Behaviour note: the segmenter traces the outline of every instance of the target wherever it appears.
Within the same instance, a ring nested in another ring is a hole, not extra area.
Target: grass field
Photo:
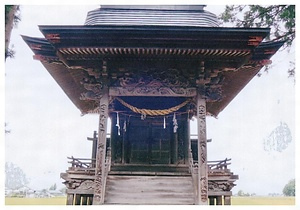
[[[295,197],[232,197],[232,205],[295,205]],[[56,197],[54,198],[5,198],[5,205],[65,205],[66,203],[66,198],[64,197]]]
[[[5,198],[5,205],[65,205],[66,203],[66,197],[62,197],[46,198],[7,198],[9,197]]]
[[[232,197],[232,205],[295,205],[295,197]]]

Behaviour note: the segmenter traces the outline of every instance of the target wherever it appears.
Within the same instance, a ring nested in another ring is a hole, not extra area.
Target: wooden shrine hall
[[[265,65],[271,63],[270,59],[282,45],[282,42],[263,42],[264,38],[269,35],[270,28],[236,28],[220,27],[217,17],[204,9],[204,5],[150,6],[119,6],[105,5],[88,13],[85,24],[72,26],[46,25],[38,26],[45,38],[22,37],[34,53],[34,59],[39,60],[83,115],[93,113],[99,115],[99,130],[89,139],[94,143],[90,158],[69,158],[70,166],[61,176],[67,188],[67,205],[124,204],[177,204],[230,205],[231,191],[238,176],[233,174],[228,167],[230,159],[211,161],[207,160],[206,116],[217,116],[260,70]],[[198,134],[196,138],[190,138],[190,118],[196,118]],[[111,135],[107,135],[107,118],[111,119]]]

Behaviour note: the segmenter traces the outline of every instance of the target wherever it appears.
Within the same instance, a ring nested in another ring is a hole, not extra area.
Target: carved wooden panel
[[[191,88],[171,87],[172,88],[166,87],[151,87],[145,86],[143,87],[110,87],[110,88],[109,92],[110,96],[158,96],[179,97],[192,97],[196,96],[196,88]]]
[[[104,170],[105,168],[105,164],[106,142],[106,129],[107,127],[108,109],[109,100],[108,95],[108,88],[104,86],[103,91],[103,97],[101,98],[99,108],[100,106],[99,113],[99,124],[98,141],[97,150],[96,167],[95,174],[94,193],[93,204],[102,204],[104,201],[104,188],[105,182],[104,184],[105,178]]]
[[[200,196],[199,203],[202,204],[206,205],[208,201],[208,184],[207,163],[207,149],[206,128],[206,102],[198,92],[197,99],[197,110],[198,132],[198,170],[199,182],[198,191]]]

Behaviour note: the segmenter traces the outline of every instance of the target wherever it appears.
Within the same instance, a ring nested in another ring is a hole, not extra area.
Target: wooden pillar
[[[190,120],[191,119],[187,118],[187,133],[188,147],[188,158],[191,152],[192,152],[191,145],[191,140],[190,125]]]
[[[209,197],[209,205],[215,205],[215,197]]]
[[[89,137],[87,137],[87,140],[92,141],[92,160],[93,158],[92,163],[92,167],[95,167],[96,163],[96,162],[95,158],[96,160],[97,146],[97,133],[98,132],[94,131],[93,138]]]
[[[207,149],[206,128],[206,103],[205,99],[202,98],[199,92],[198,91],[197,98],[197,111],[198,133],[198,178],[199,182],[198,186],[199,202],[200,205],[207,205],[208,203],[208,189],[207,158]]]
[[[152,128],[153,130],[152,126],[152,122],[149,122],[148,125],[148,137],[147,141],[148,147],[148,156],[147,154],[149,164],[152,164],[152,145],[153,141]]]
[[[88,199],[87,195],[83,195],[82,198],[82,205],[87,205],[87,201]]]
[[[74,194],[67,194],[67,203],[65,204],[69,205],[73,205],[74,198]]]
[[[94,192],[93,205],[99,205],[104,203],[105,183],[105,167],[106,145],[107,124],[108,112],[108,106],[109,104],[108,87],[104,85],[102,93],[104,93],[103,94],[100,100],[99,109],[99,123],[98,142],[97,147],[96,164],[95,175]]]
[[[75,194],[75,203],[74,201],[75,205],[80,205],[81,203],[81,195],[79,194]]]
[[[126,127],[126,131],[123,129],[122,138],[122,162],[123,164],[126,163],[126,158],[127,160],[126,155],[127,155],[126,150],[127,144],[126,146],[127,140],[127,129]],[[123,122],[122,124],[120,120],[121,125],[119,125],[123,128],[125,128],[124,127],[124,123],[128,123],[126,121],[126,117],[124,117]]]
[[[124,155],[125,153],[125,163],[130,163],[130,146],[131,148],[129,135],[130,133],[130,116],[129,119],[127,123],[127,127],[125,142]]]
[[[177,164],[178,160],[178,135],[177,131],[175,134],[173,131],[173,127],[172,129],[172,136],[173,134],[172,142],[173,140],[172,145],[172,156],[171,163],[173,164]]]
[[[93,196],[89,196],[88,198],[87,205],[92,205],[93,203]]]
[[[222,205],[222,196],[217,196],[216,199],[216,205]]]
[[[189,129],[189,120],[187,115],[187,120],[185,120],[185,117],[181,122],[181,123],[183,126],[183,132],[184,132],[183,136],[184,142],[184,162],[185,164],[189,164],[189,159],[190,145],[189,140],[190,142]]]
[[[116,115],[114,112],[111,116],[111,136],[110,134],[111,140],[111,152],[112,162],[114,162],[117,160],[117,156],[116,152],[117,154],[116,148],[117,148],[116,146],[118,138],[118,134],[116,124]]]
[[[231,205],[231,196],[224,196],[224,205]]]

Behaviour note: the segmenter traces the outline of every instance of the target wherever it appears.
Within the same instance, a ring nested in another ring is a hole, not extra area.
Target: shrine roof
[[[166,63],[182,63],[184,77],[189,78],[189,88],[203,87],[203,94],[207,94],[207,112],[216,117],[260,70],[265,65],[271,62],[270,59],[282,45],[284,42],[262,42],[271,30],[267,28],[243,28],[213,27],[201,26],[193,24],[187,25],[161,24],[129,24],[130,21],[121,22],[117,21],[113,23],[108,21],[102,24],[87,25],[93,21],[98,21],[98,17],[86,21],[86,25],[74,26],[38,26],[45,38],[38,38],[23,36],[24,40],[35,54],[34,58],[41,61],[45,67],[71,100],[82,113],[93,113],[98,107],[98,101],[92,100],[84,100],[81,95],[92,88],[83,82],[88,75],[99,79],[99,72],[95,73],[93,69],[99,69],[104,60],[113,63],[108,67],[114,69],[109,73],[114,83],[119,84],[117,80],[130,73],[112,65],[118,63],[131,62],[135,60]],[[183,8],[160,8],[160,11],[164,11],[168,14],[174,12],[203,12],[203,8],[189,8]],[[205,70],[201,75],[197,74],[201,62],[204,62]],[[102,10],[121,10],[117,7],[113,9],[110,5],[107,9],[103,6]],[[148,7],[146,12],[151,12],[158,9]],[[189,67],[194,73],[189,73]],[[131,9],[140,11],[140,8]],[[126,8],[123,10],[131,10]],[[209,92],[211,90],[216,92]]]
[[[85,24],[86,25],[149,25],[156,26],[160,25],[179,26],[189,26],[212,27],[218,27],[219,25],[218,19],[216,15],[204,10],[204,5],[104,5],[97,9],[89,12],[86,19]]]
[[[57,26],[41,25],[39,28],[47,40],[52,44],[61,47],[70,45],[75,46],[107,46],[111,47],[116,46],[125,46],[132,47],[136,46],[151,47],[175,47],[194,46],[195,49],[198,45],[204,47],[209,45],[209,47],[220,46],[232,48],[241,48],[253,46],[256,46],[269,34],[270,28],[240,28],[218,27],[206,27],[184,26],[149,26],[143,25],[139,26],[133,25],[119,25],[67,26]],[[198,44],[195,46],[190,44]],[[184,44],[180,42],[185,41]]]

